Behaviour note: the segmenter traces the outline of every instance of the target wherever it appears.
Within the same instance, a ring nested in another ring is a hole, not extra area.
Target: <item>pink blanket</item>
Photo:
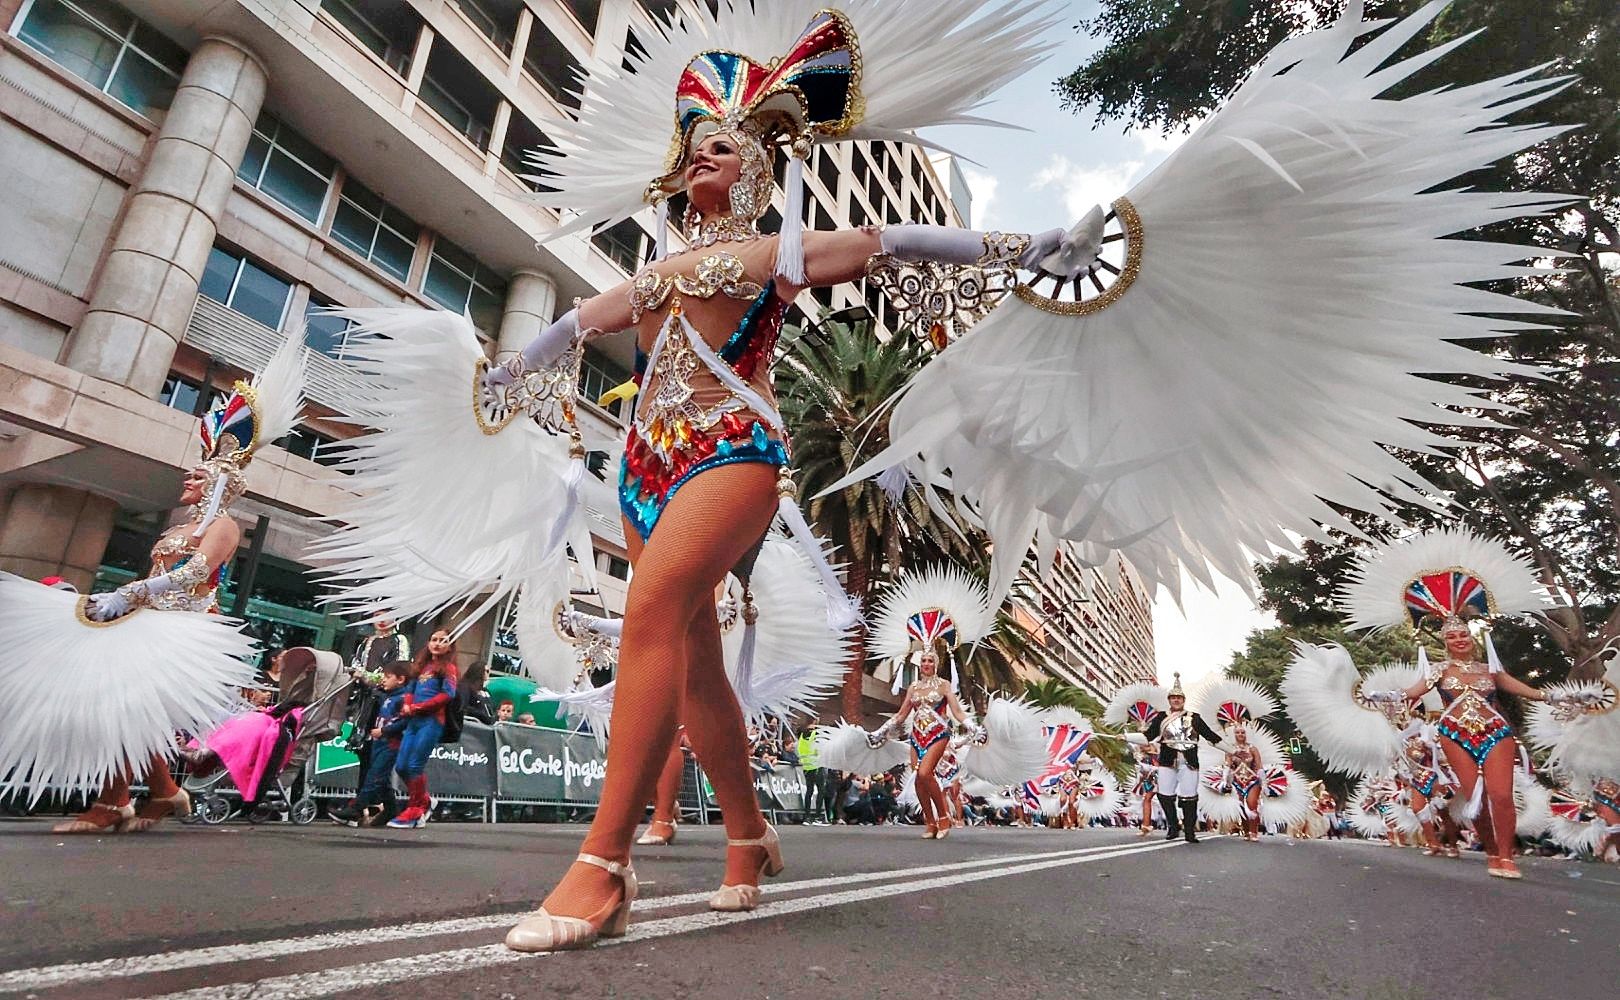
[[[205,745],[218,755],[237,788],[248,801],[258,801],[262,783],[285,767],[293,752],[295,740],[289,740],[278,760],[270,760],[280,730],[280,721],[263,712],[253,712],[226,721],[204,740]],[[297,722],[297,727],[301,729],[303,709],[294,709],[289,713]]]

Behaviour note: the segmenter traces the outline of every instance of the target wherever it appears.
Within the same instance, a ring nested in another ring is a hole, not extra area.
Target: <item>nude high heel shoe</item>
[[[678,820],[662,820],[654,819],[649,825],[647,831],[634,842],[641,846],[654,845],[668,845],[673,843],[678,832]],[[669,831],[667,836],[658,835],[652,831],[657,827],[667,827]]]
[[[119,833],[123,825],[135,816],[135,811],[132,805],[112,806],[97,802],[91,805],[83,815],[96,813],[107,818],[108,822],[101,824],[78,816],[52,826],[52,832],[66,834],[111,833]]]
[[[726,912],[753,911],[759,904],[762,890],[756,885],[731,885],[723,884],[711,898],[708,904],[711,910]],[[728,839],[727,847],[762,847],[766,853],[766,858],[760,868],[760,877],[774,877],[782,872],[785,867],[781,854],[778,835],[774,826],[767,824],[766,834],[758,838],[746,839]]]
[[[189,794],[182,788],[177,788],[175,794],[164,798],[149,798],[147,804],[167,808],[167,814],[161,812],[155,816],[141,816],[138,811],[121,822],[118,828],[120,833],[141,832],[148,831],[169,815],[180,817],[188,816],[192,810],[192,804]]]
[[[560,916],[549,914],[543,906],[520,920],[506,935],[505,944],[511,950],[528,953],[583,949],[593,944],[600,937],[622,937],[626,933],[632,904],[638,894],[638,883],[633,869],[629,866],[582,852],[575,860],[601,868],[620,879],[624,890],[623,898],[588,918]]]

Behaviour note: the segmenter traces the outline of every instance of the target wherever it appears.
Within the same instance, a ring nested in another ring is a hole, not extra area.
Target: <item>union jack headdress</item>
[[[228,397],[198,421],[203,467],[209,475],[207,508],[200,513],[196,537],[200,537],[214,518],[247,490],[244,470],[260,447],[283,436],[292,429],[302,405],[306,351],[299,338],[288,338],[251,382],[236,380]]]
[[[995,614],[982,583],[957,566],[937,565],[905,576],[882,597],[868,635],[868,651],[874,656],[894,662],[896,690],[903,682],[911,653],[944,644],[948,653],[958,645],[976,643],[993,629]]]

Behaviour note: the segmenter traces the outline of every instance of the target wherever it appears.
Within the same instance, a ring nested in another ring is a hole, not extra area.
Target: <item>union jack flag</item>
[[[1048,764],[1038,778],[1028,784],[1038,791],[1044,791],[1057,785],[1062,774],[1073,768],[1088,747],[1093,733],[1068,725],[1054,727],[1043,727],[1048,743]]]

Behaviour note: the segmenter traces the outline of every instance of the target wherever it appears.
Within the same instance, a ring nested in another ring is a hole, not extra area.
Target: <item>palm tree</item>
[[[808,501],[808,517],[838,548],[839,557],[846,563],[846,586],[868,611],[873,590],[900,568],[903,553],[960,551],[974,546],[936,516],[916,489],[907,489],[896,499],[873,477],[821,498],[816,495],[889,444],[885,404],[905,386],[926,360],[926,349],[906,335],[879,340],[869,320],[827,322],[787,335],[776,372],[780,408],[791,432],[800,496]],[[864,648],[856,649],[840,700],[844,718],[857,722],[862,719],[861,688],[865,670]]]

